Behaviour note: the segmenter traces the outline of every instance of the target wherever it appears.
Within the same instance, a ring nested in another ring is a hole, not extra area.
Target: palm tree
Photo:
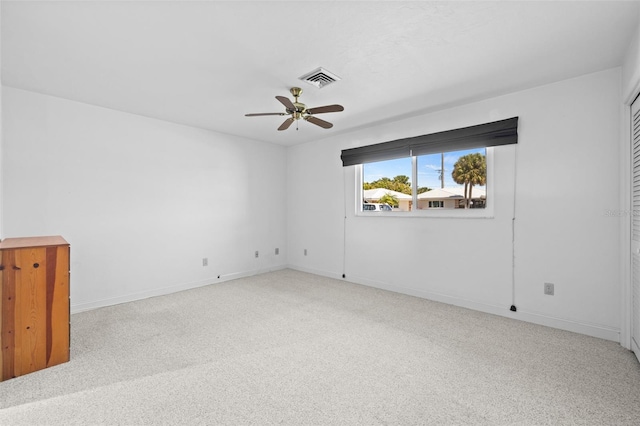
[[[486,185],[486,157],[479,153],[473,153],[460,157],[454,165],[452,176],[453,180],[459,184],[464,184],[464,188],[465,208],[469,208],[470,202],[472,198],[472,189],[474,185]]]
[[[380,203],[384,204],[388,204],[393,207],[398,207],[399,203],[397,197],[388,193],[386,193],[377,201]]]

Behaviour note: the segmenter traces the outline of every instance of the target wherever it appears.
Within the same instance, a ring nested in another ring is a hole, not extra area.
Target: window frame
[[[365,211],[362,209],[363,199],[363,164],[354,164],[356,189],[355,194],[355,217],[378,217],[445,218],[458,218],[462,219],[479,218],[494,219],[494,214],[495,196],[494,147],[486,147],[487,177],[486,193],[487,197],[485,208],[467,209],[446,209],[442,208],[424,209],[417,209],[417,155],[411,156],[411,172],[412,194],[413,198],[411,211],[404,212],[394,211]]]

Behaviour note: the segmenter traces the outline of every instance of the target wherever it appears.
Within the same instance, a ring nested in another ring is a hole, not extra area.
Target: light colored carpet
[[[237,424],[344,425],[348,424],[439,425],[540,425],[545,424],[640,425],[640,368],[634,356],[616,343],[290,270],[285,270],[73,315],[71,362],[0,383],[0,425],[156,425]]]

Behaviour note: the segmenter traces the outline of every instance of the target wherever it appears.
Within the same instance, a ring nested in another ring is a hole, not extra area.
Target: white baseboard
[[[343,279],[341,275],[340,274],[332,273],[326,271],[309,268],[302,267],[295,265],[286,265],[286,268],[316,275],[332,278],[337,279]],[[350,280],[345,280],[348,281]]]
[[[552,317],[539,313],[520,310],[512,312],[509,306],[499,306],[432,292],[403,287],[361,277],[348,276],[343,280],[353,283],[386,290],[470,309],[523,321],[586,335],[620,343],[620,329],[596,324],[591,324],[563,318]],[[288,268],[331,278],[342,279],[341,275],[292,265],[287,265]]]
[[[213,277],[202,280],[184,283],[180,283],[173,285],[141,292],[132,293],[116,297],[78,303],[77,304],[71,303],[70,310],[72,314],[95,309],[144,299],[178,292],[191,289],[247,277],[278,270],[285,269],[285,265],[280,265],[267,268],[233,273]]]
[[[621,335],[620,329],[603,325],[588,323],[562,318],[552,317],[542,314],[520,310],[516,312],[507,311],[504,316],[515,319],[573,332],[620,343]]]

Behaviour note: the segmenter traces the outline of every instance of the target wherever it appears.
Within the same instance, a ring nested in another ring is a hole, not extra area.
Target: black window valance
[[[343,150],[341,156],[343,166],[347,166],[420,155],[469,149],[513,144],[517,143],[518,136],[517,132],[518,116],[508,119],[457,129],[402,139],[365,146]]]

